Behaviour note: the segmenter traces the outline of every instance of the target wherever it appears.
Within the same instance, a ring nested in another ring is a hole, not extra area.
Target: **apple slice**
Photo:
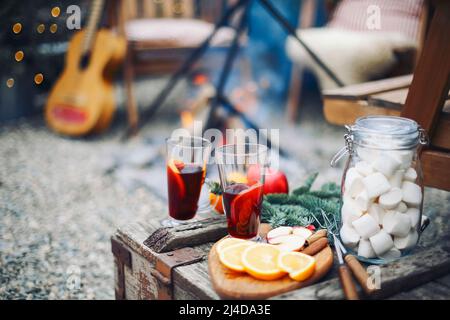
[[[283,240],[280,244],[276,245],[281,251],[287,252],[296,251],[300,251],[303,247],[305,243],[306,239],[302,237],[297,235],[290,235],[286,236],[283,236]]]
[[[289,226],[282,226],[271,230],[267,233],[267,237],[268,243],[273,244],[281,243],[279,241],[279,239],[277,240],[274,239],[276,238],[289,235],[292,234],[293,228]]]
[[[297,235],[302,237],[305,239],[309,238],[313,233],[310,229],[306,228],[307,227],[297,226],[299,227],[294,227],[292,233],[293,235]]]

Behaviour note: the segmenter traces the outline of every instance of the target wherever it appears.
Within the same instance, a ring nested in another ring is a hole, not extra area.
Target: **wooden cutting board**
[[[326,275],[333,265],[333,254],[331,249],[328,245],[314,256],[316,260],[316,270],[312,277],[302,282],[295,281],[286,276],[278,280],[266,281],[256,279],[247,274],[235,272],[223,266],[219,259],[216,249],[217,242],[211,249],[209,253],[208,262],[209,272],[212,283],[215,290],[220,297],[226,299],[264,299],[293,290],[308,286],[316,282]]]

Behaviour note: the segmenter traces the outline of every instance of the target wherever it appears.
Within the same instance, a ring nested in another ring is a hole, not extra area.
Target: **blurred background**
[[[218,32],[197,60],[195,54],[214,29],[214,25],[239,1],[233,0],[135,0],[79,1],[1,0],[0,10],[0,298],[55,299],[113,299],[113,266],[109,237],[120,224],[149,219],[155,210],[166,210],[167,200],[164,164],[164,140],[175,129],[181,127],[191,130],[195,119],[219,129],[255,127],[279,129],[280,137],[274,144],[285,151],[280,167],[288,174],[290,186],[297,186],[312,172],[319,171],[318,185],[330,181],[340,182],[343,162],[338,168],[329,168],[329,160],[343,144],[344,124],[354,122],[357,112],[345,119],[329,98],[338,96],[333,90],[370,81],[400,77],[403,90],[412,79],[401,77],[412,73],[422,49],[432,10],[427,1],[417,0],[388,1],[384,0],[286,0],[268,1],[284,19],[281,25],[260,1],[248,1],[248,9],[238,10]],[[112,86],[112,106],[102,123],[91,123],[78,131],[65,131],[89,116],[68,105],[77,101],[77,89],[91,90],[104,81]],[[64,76],[65,61],[72,51],[80,67],[88,54],[93,59],[109,53],[114,42],[118,57],[108,56],[116,67],[100,71],[95,81],[81,77],[65,87],[65,95],[61,98],[62,88],[55,86]],[[79,48],[69,49],[69,44],[80,31],[78,25],[95,35],[98,29],[109,30],[111,39],[97,46],[85,40]],[[432,216],[448,209],[449,194],[437,191],[427,193],[426,201],[434,204],[426,215]],[[402,96],[374,102],[389,109],[370,109],[370,113],[399,114],[407,91]],[[220,90],[235,109],[216,107],[216,93]],[[287,23],[318,58],[319,64],[291,34],[283,23]],[[161,91],[178,74],[180,80],[168,95]],[[232,65],[222,68],[230,50],[237,54]],[[229,73],[222,90],[218,87],[223,70]],[[52,96],[64,100],[51,109]],[[324,64],[338,79],[333,80],[320,64]],[[182,69],[186,61],[192,61],[191,68]],[[165,101],[155,104],[155,99],[162,96]],[[94,12],[100,12],[97,21],[92,17]],[[244,31],[236,37],[241,23]],[[236,51],[232,49],[235,40],[239,45]],[[368,101],[364,102],[355,109],[366,107]],[[92,18],[91,28],[85,28]]]

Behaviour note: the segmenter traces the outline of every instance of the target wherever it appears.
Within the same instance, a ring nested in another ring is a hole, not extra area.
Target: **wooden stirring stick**
[[[347,266],[344,261],[340,247],[337,238],[333,233],[334,243],[335,249],[338,257],[339,265],[339,269],[338,271],[341,284],[345,296],[347,300],[360,300],[357,292],[356,287],[353,281],[352,276]]]

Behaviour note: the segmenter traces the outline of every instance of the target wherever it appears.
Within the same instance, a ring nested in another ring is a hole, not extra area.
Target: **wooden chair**
[[[416,120],[427,132],[430,139],[430,146],[422,151],[422,159],[425,182],[427,186],[450,190],[450,47],[450,34],[442,30],[450,30],[450,1],[436,0],[431,2],[433,14],[421,54],[418,60],[414,74],[390,79],[371,82],[330,90],[324,92],[324,113],[327,120],[332,123],[341,125],[352,123],[360,116],[371,115],[390,115],[407,117]]]
[[[188,55],[209,33],[213,29],[214,23],[220,16],[229,1],[223,0],[218,1],[198,0],[114,0],[110,8],[111,24],[117,26],[120,34],[124,35],[127,39],[127,54],[124,65],[124,78],[128,119],[129,125],[132,131],[137,128],[138,118],[138,111],[133,90],[133,81],[136,75],[148,74],[157,75],[167,74],[176,70]],[[230,28],[223,28],[215,37],[212,45],[227,45],[234,36],[234,30]],[[180,35],[184,25],[194,31]],[[170,32],[169,28],[177,28],[175,32]]]
[[[388,78],[406,74],[411,72],[416,64],[423,46],[426,31],[428,27],[430,14],[429,1],[425,0],[419,20],[419,25],[417,34],[418,45],[417,50],[395,50],[394,52],[397,58],[397,63],[387,76]],[[289,121],[293,122],[297,119],[300,105],[302,79],[303,73],[303,69],[300,65],[293,64],[287,103],[286,110],[287,117]],[[312,0],[303,0],[302,7],[299,19],[300,23],[299,28],[302,29],[314,26],[317,13],[317,2]],[[326,13],[328,18],[332,17],[338,1],[330,1],[325,4],[327,4]],[[324,95],[335,95],[341,88],[334,90],[324,91]],[[336,112],[338,117],[341,110]],[[349,88],[353,88],[352,84]],[[358,85],[353,85],[357,87]]]
[[[424,46],[423,51],[417,65],[401,116],[416,120],[427,132],[431,140],[431,147],[422,152],[421,157],[423,165],[425,184],[429,186],[447,190],[450,190],[450,113],[448,109],[450,102],[446,105],[447,112],[443,113],[444,104],[448,100],[450,85],[450,34],[443,30],[450,30],[450,1],[438,0],[434,2],[435,8],[430,27]]]

